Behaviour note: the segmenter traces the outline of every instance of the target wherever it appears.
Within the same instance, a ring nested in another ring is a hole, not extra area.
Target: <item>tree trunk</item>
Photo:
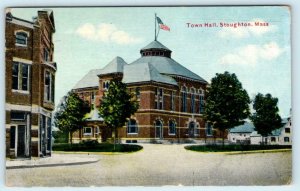
[[[223,128],[222,133],[222,145],[224,149],[224,138],[225,130]]]
[[[114,152],[116,150],[115,145],[116,147],[116,127],[114,127]]]
[[[70,135],[70,141],[72,147],[73,142],[72,144],[73,132],[71,130]]]

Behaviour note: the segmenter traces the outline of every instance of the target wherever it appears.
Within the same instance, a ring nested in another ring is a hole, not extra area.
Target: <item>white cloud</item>
[[[275,25],[271,25],[272,24],[268,23],[269,25],[267,26],[255,26],[255,22],[264,23],[266,23],[267,22],[263,20],[258,18],[250,21],[244,22],[242,23],[251,23],[252,26],[239,26],[235,28],[233,27],[222,27],[222,29],[218,32],[218,36],[222,37],[223,38],[229,37],[232,38],[232,37],[237,38],[243,38],[248,37],[252,35],[256,36],[260,36],[269,32],[274,32],[277,30],[277,26]]]
[[[141,42],[142,40],[141,38],[132,36],[132,35],[124,31],[119,29],[113,24],[102,23],[97,26],[94,25],[89,23],[87,23],[82,25],[76,30],[76,34],[80,36],[89,40],[94,40],[104,42],[111,42],[119,44],[132,44]]]
[[[285,50],[284,48],[280,48],[276,42],[271,42],[261,46],[252,44],[236,49],[233,53],[229,53],[220,58],[219,63],[224,64],[232,64],[247,65],[254,66],[257,64],[258,60],[271,60],[275,59],[281,55]]]

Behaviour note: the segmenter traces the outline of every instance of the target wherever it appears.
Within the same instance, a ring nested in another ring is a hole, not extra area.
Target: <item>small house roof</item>
[[[237,126],[231,129],[230,128],[230,133],[251,133],[253,132],[255,127],[254,127],[253,123],[247,122],[244,123],[244,124]]]

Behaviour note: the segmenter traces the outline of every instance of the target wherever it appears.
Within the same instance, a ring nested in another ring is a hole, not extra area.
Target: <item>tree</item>
[[[133,100],[133,95],[127,92],[126,88],[126,84],[122,83],[120,80],[114,79],[110,82],[108,90],[104,95],[102,98],[101,103],[99,110],[99,114],[102,116],[107,127],[112,129],[114,133],[114,151],[115,149],[116,138],[118,138],[117,132],[117,128],[124,126],[127,119],[137,111],[138,107],[139,107],[138,102]]]
[[[272,131],[281,127],[281,118],[279,114],[278,115],[279,110],[277,106],[278,100],[277,98],[273,97],[269,94],[264,95],[260,93],[258,93],[255,97],[254,101],[253,102],[253,109],[256,111],[250,117],[255,127],[255,129],[262,137],[262,143],[264,143],[263,138],[264,137],[266,137],[271,134]]]
[[[64,98],[61,102],[55,114],[54,119],[54,123],[59,129],[62,132],[70,135],[70,143],[72,144],[73,133],[82,127],[84,120],[84,115],[90,111],[90,109],[88,103],[79,98],[77,94],[73,92],[69,92]]]
[[[207,89],[207,94],[205,112],[204,116],[207,121],[212,123],[214,127],[221,131],[223,140],[223,147],[224,145],[224,138],[225,130],[232,128],[236,126],[244,123],[244,119],[248,117],[250,113],[249,109],[250,99],[247,93],[243,88],[237,77],[234,73],[232,74],[226,71],[224,74],[218,74],[218,72],[214,78],[212,78],[210,86]]]

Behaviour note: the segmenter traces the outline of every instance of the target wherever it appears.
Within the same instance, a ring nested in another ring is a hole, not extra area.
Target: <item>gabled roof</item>
[[[78,89],[92,87],[98,87],[99,85],[99,80],[97,75],[101,72],[101,69],[95,69],[91,70],[79,81],[77,83],[74,87],[73,89]]]
[[[170,49],[169,49],[158,41],[154,40],[156,41],[153,41],[149,44],[140,50],[155,49],[164,49],[170,51]]]
[[[231,129],[230,128],[230,133],[251,133],[253,132],[255,127],[254,127],[253,123],[247,122],[244,123],[244,124],[237,126]]]
[[[170,58],[166,57],[156,56],[143,56],[130,64],[128,65],[134,64],[149,63],[153,65],[158,71],[159,73],[164,74],[176,75],[191,79],[203,82],[203,83],[207,83],[204,79],[199,76],[186,68],[178,63],[174,60]]]
[[[126,83],[148,82],[152,81],[169,84],[176,85],[177,85],[177,83],[174,79],[170,77],[159,73],[159,72],[152,64],[148,63],[137,63],[139,64],[134,64],[126,65],[124,68],[123,82]]]
[[[110,62],[102,69],[100,74],[104,74],[117,73],[123,73],[123,69],[126,64],[127,66],[127,63],[120,57],[116,57]]]

